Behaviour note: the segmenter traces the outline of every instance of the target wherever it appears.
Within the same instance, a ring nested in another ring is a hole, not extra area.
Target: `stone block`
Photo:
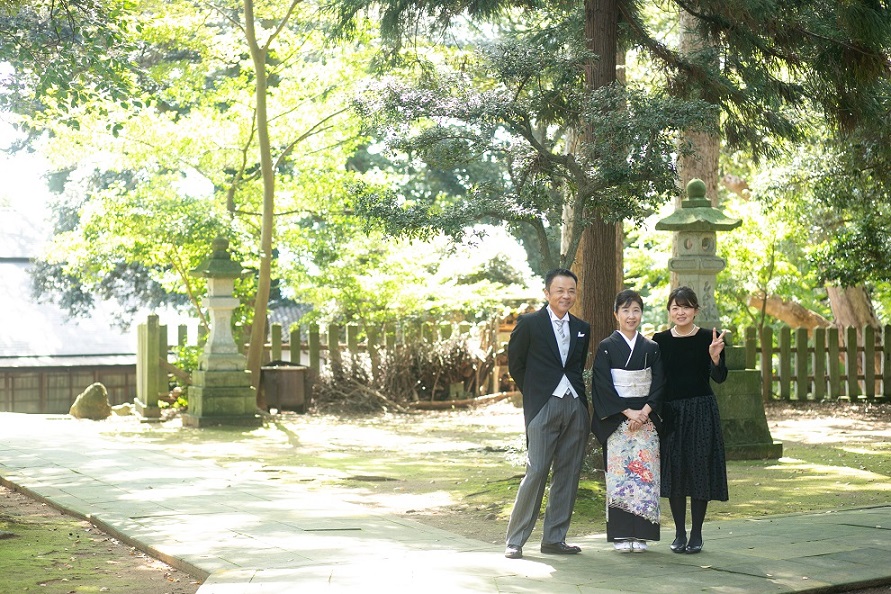
[[[258,427],[262,425],[262,420],[259,414],[249,415],[242,415],[230,417],[224,416],[197,416],[187,413],[182,416],[183,426],[196,428],[224,426],[231,427]]]
[[[193,386],[209,387],[243,387],[251,385],[250,371],[242,371],[196,370],[192,372],[192,382]]]
[[[725,360],[728,370],[742,370],[746,369],[746,351],[745,347],[737,346],[725,346]]]
[[[722,384],[712,383],[712,388],[716,394],[726,396],[730,398],[737,396],[755,396],[758,402],[761,403],[761,376],[759,371],[755,370],[746,370],[745,369],[728,371],[728,377]]]
[[[161,417],[161,409],[157,406],[151,406],[145,403],[140,398],[136,397],[134,401],[135,412],[141,421],[147,422],[154,421],[160,421]]]
[[[782,456],[782,443],[773,441],[768,425],[760,392],[760,373],[756,370],[729,370],[727,381],[721,384],[713,384],[719,408],[727,458],[733,460],[778,458]]]

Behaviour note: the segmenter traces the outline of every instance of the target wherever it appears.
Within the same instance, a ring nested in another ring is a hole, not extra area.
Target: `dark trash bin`
[[[267,410],[274,408],[280,410],[289,410],[302,413],[306,411],[307,396],[309,392],[307,384],[309,380],[308,367],[285,361],[273,361],[261,367],[260,384],[260,390]]]

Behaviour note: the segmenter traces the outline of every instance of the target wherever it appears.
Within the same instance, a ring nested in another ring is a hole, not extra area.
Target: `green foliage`
[[[250,269],[258,269],[262,188],[253,108],[254,79],[241,30],[222,8],[176,2],[139,5],[133,41],[139,44],[141,98],[122,106],[94,98],[91,109],[78,111],[79,127],[65,127],[59,105],[26,124],[47,131],[53,141],[42,146],[65,175],[56,176],[58,190],[63,193],[56,205],[59,233],[42,269],[41,287],[63,290],[62,300],[81,312],[89,308],[92,298],[127,297],[134,306],[189,302],[199,312],[203,282],[188,273],[209,251],[212,238],[222,234],[230,240],[234,257]],[[346,213],[345,188],[355,174],[344,170],[358,131],[345,112],[345,100],[363,67],[366,49],[331,47],[313,3],[301,3],[268,55],[270,84],[267,98],[276,166],[276,215],[280,253],[300,253],[322,262],[338,251],[339,236],[351,236],[358,223]],[[249,303],[255,282],[251,277],[237,284],[240,296]],[[256,8],[259,19],[275,16],[280,6],[266,5]],[[316,244],[314,238],[324,232],[332,242]],[[116,291],[103,290],[103,283],[111,283]],[[237,317],[250,322],[250,311]]]
[[[85,112],[101,117],[106,111],[101,102],[116,103],[126,107],[134,103],[132,94],[135,71],[129,55],[134,50],[132,13],[134,6],[130,0],[72,0],[60,3],[49,0],[25,0],[21,2],[5,2],[0,7],[0,63],[13,71],[2,75],[3,92],[0,96],[0,108],[29,116],[32,121],[18,121],[18,125],[33,137],[39,135],[41,127],[32,122],[55,118],[59,124],[78,129]],[[109,124],[109,130],[114,131],[114,124]]]
[[[469,225],[488,218],[531,227],[537,235],[540,253],[551,267],[572,262],[575,252],[573,248],[559,260],[551,252],[547,229],[561,227],[564,207],[573,209],[579,222],[570,245],[577,246],[583,224],[598,217],[610,222],[626,219],[640,221],[674,191],[674,174],[671,161],[678,129],[705,129],[714,112],[702,102],[688,102],[615,85],[585,94],[578,74],[589,57],[584,51],[567,43],[560,53],[543,52],[519,37],[483,48],[477,56],[462,56],[458,69],[438,68],[411,82],[391,77],[371,86],[355,106],[372,136],[381,139],[390,153],[412,161],[418,173],[429,169],[461,171],[464,188],[456,198],[434,193],[423,196],[406,196],[398,188],[364,185],[357,189],[357,211],[368,219],[369,226],[390,235],[425,239],[441,231],[460,241]],[[580,129],[589,124],[594,134],[588,143],[576,138],[579,148],[567,155],[568,131]]]
[[[533,284],[531,271],[516,264],[517,245],[501,229],[481,226],[475,232],[486,236],[486,250],[479,249],[478,243],[470,240],[456,246],[442,237],[426,242],[386,242],[379,236],[358,235],[351,241],[340,241],[336,260],[302,269],[292,266],[283,267],[284,279],[293,292],[288,295],[297,301],[313,304],[314,308],[306,319],[343,323],[360,321],[368,323],[457,320],[487,320],[500,309],[505,299],[524,299],[529,297],[528,286]]]
[[[516,268],[516,247],[471,260],[480,223],[505,225],[526,247],[535,273],[572,259],[582,224],[573,227],[565,255],[559,237],[566,219],[627,220],[626,283],[645,294],[647,323],[662,323],[668,236],[634,228],[660,209],[674,185],[675,130],[700,128],[720,110],[725,146],[745,149],[724,157],[729,170],[745,173],[759,204],[727,202],[728,212],[744,219],[745,228],[718,237],[728,267],[719,277],[719,306],[735,325],[758,320],[744,303],[751,292],[779,293],[825,313],[822,282],[869,283],[878,299],[888,294],[891,143],[888,79],[889,16],[887,6],[864,0],[802,4],[776,1],[707,3],[692,8],[702,36],[717,47],[684,57],[675,49],[678,2],[624,4],[619,46],[628,49],[628,84],[585,93],[584,68],[593,57],[585,50],[582,5],[560,2],[382,2],[380,23],[356,18],[371,2],[351,0],[333,5],[301,1],[266,57],[276,189],[276,252],[272,274],[281,281],[281,296],[313,304],[315,318],[333,321],[485,317],[503,297],[522,294],[531,273]],[[203,282],[188,275],[218,233],[229,237],[236,259],[257,270],[262,189],[253,103],[254,71],[239,25],[241,4],[67,2],[54,19],[50,2],[4,3],[0,15],[0,57],[13,67],[0,102],[21,114],[20,124],[59,169],[58,240],[38,267],[37,286],[75,313],[85,313],[94,299],[116,298],[126,314],[143,305],[198,303]],[[263,31],[283,13],[284,4],[263,2],[255,7]],[[388,76],[369,86],[365,77],[370,68],[389,66]],[[238,283],[239,295],[248,303],[256,283],[251,276]],[[332,45],[333,30],[347,27],[352,37]],[[401,42],[409,30],[421,33],[410,49]],[[451,257],[442,232],[461,245]],[[375,52],[384,46],[391,61],[375,61]],[[249,323],[252,313],[243,307],[236,318]],[[388,41],[374,35],[379,23]]]
[[[624,256],[624,268],[625,288],[634,289],[640,293],[645,303],[641,327],[642,332],[654,331],[667,322],[666,306],[669,290],[670,275],[668,269],[668,260],[671,254],[671,234],[653,230],[654,223],[667,214],[667,208],[663,208],[660,213],[648,218],[643,226],[625,225]]]
[[[199,368],[199,360],[203,352],[204,346],[182,345],[177,345],[173,350],[174,359],[172,364],[190,375]],[[171,407],[177,409],[183,410],[188,408],[188,385],[183,382],[177,377],[173,376],[176,385],[171,393],[175,397],[171,402],[165,401],[159,401],[159,406],[164,407]]]
[[[891,139],[891,103],[882,122],[856,131],[837,142],[830,143],[817,153],[823,163],[809,160],[810,167],[800,173],[811,178],[807,193],[817,210],[830,213],[829,224],[824,227],[825,240],[812,251],[812,260],[819,269],[824,280],[845,286],[852,286],[867,283],[890,283],[891,279],[888,263],[891,259],[891,172],[891,150],[888,143]]]

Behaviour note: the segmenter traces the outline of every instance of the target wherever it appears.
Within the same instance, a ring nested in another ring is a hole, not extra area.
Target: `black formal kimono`
[[[623,336],[617,331],[599,343],[595,356],[593,374],[593,409],[592,429],[603,448],[607,488],[607,540],[613,542],[623,540],[659,540],[660,534],[660,449],[658,432],[661,428],[661,406],[665,380],[658,344],[637,333],[631,349]],[[641,410],[648,403],[651,409],[650,421],[636,431],[630,430],[628,418],[621,412],[627,409]]]

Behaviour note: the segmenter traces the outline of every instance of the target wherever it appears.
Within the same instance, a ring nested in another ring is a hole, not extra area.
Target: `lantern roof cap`
[[[229,239],[219,236],[212,241],[212,252],[210,257],[206,258],[197,266],[190,271],[193,276],[209,278],[239,278],[245,275],[248,271],[243,269],[242,264],[232,259],[229,250]]]
[[[731,230],[741,225],[742,221],[727,216],[720,210],[712,206],[710,201],[706,196],[706,184],[700,179],[694,178],[687,184],[686,191],[687,197],[682,201],[681,206],[670,215],[657,222],[655,226],[655,230],[678,231],[718,231]]]

